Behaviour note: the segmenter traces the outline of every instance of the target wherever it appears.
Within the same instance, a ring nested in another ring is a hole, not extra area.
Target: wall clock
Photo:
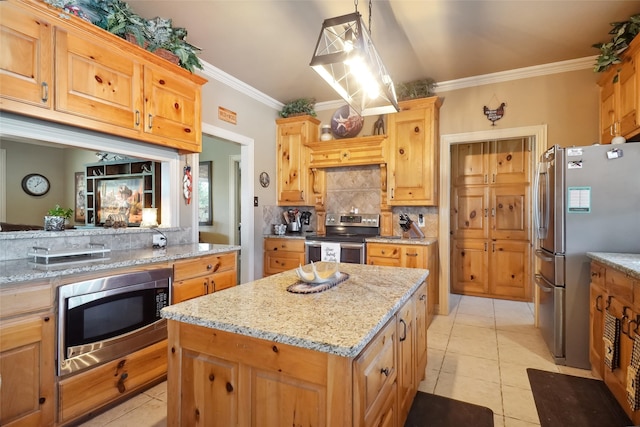
[[[33,173],[25,176],[22,180],[22,187],[23,191],[29,195],[36,196],[41,196],[47,193],[50,189],[50,182],[44,175]]]

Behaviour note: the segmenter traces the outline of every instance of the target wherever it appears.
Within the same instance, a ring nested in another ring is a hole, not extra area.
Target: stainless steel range
[[[376,237],[380,235],[379,214],[327,213],[325,221],[326,234],[322,236],[307,236],[305,243],[305,263],[321,261],[326,259],[323,255],[329,247],[335,248],[339,247],[339,262],[361,264],[366,264],[366,248],[365,239],[371,237]]]

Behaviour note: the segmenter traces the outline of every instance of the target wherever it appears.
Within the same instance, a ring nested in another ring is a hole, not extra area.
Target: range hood
[[[308,167],[314,169],[349,166],[376,165],[386,164],[388,161],[388,147],[386,134],[374,136],[316,142],[306,144],[310,150]]]

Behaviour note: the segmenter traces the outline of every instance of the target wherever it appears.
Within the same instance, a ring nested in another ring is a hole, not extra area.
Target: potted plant
[[[73,211],[71,208],[63,208],[58,204],[53,208],[49,209],[46,216],[44,218],[44,227],[45,231],[61,231],[65,229],[65,222],[71,218]]]
[[[621,63],[620,55],[628,48],[630,43],[640,31],[640,14],[636,14],[631,16],[628,21],[616,22],[611,23],[612,29],[608,32],[613,36],[610,42],[604,43],[597,43],[591,46],[600,50],[600,54],[596,59],[596,63],[594,67],[594,72],[602,72],[607,70],[611,65]]]
[[[314,108],[315,104],[315,98],[300,98],[289,102],[284,105],[279,115],[284,118],[293,116],[304,115],[309,115],[315,117],[316,113]]]

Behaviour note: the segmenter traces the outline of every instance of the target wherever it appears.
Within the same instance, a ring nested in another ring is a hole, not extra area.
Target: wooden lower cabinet
[[[632,378],[627,377],[631,362],[633,346],[636,334],[640,332],[640,328],[636,328],[636,323],[640,314],[640,280],[630,276],[621,270],[592,261],[591,266],[590,303],[590,360],[593,373],[602,377],[606,385],[635,425],[640,424],[640,410],[633,411],[627,399],[627,389],[628,383]],[[603,340],[606,312],[620,320],[619,346],[618,351],[619,355],[618,366],[611,370],[604,362],[604,357],[606,349]]]
[[[265,277],[271,275],[290,270],[296,268],[300,265],[305,264],[305,239],[276,238],[264,238],[264,259],[263,268]]]
[[[176,426],[202,425],[211,426],[296,426],[300,425],[327,426],[403,426],[417,388],[417,370],[425,370],[415,362],[426,357],[426,329],[415,325],[425,317],[416,313],[427,287],[424,283],[397,314],[393,316],[360,353],[353,359],[308,349],[175,321],[169,321],[168,396],[181,396],[181,399],[169,399],[167,425]],[[402,346],[398,337],[404,337]],[[420,334],[424,331],[424,344]]]
[[[51,426],[54,422],[55,399],[54,394],[54,350],[55,322],[53,312],[43,314],[23,316],[13,320],[3,321],[0,327],[0,426]]]
[[[126,356],[99,366],[90,370],[59,381],[59,407],[58,411],[59,423],[64,424],[91,413],[92,410],[118,400],[127,395],[131,395],[147,386],[154,381],[160,381],[167,373],[167,340],[162,341]]]
[[[390,266],[412,268],[426,268],[430,271],[427,281],[428,285],[428,299],[425,295],[425,304],[427,304],[427,328],[437,311],[439,297],[438,264],[438,248],[437,241],[428,245],[395,244],[385,243],[367,243],[367,264],[371,265]]]
[[[237,285],[237,251],[211,255],[174,262],[174,279],[172,287],[172,300],[174,304],[183,301],[225,289]]]

